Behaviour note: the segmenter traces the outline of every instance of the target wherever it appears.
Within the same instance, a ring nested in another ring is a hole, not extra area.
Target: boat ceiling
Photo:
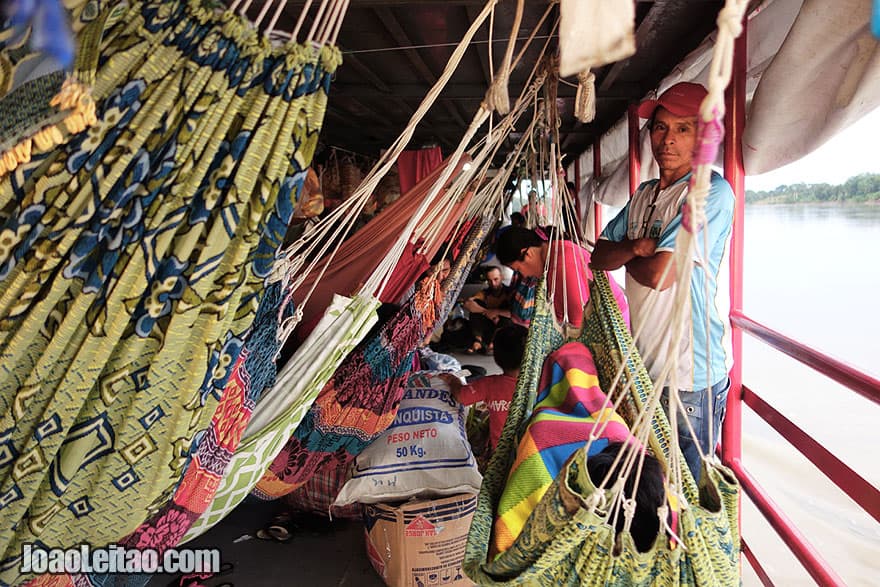
[[[337,40],[344,59],[332,86],[322,136],[322,143],[375,158],[397,138],[432,85],[436,82],[460,39],[484,6],[483,0],[352,0]],[[596,69],[596,115],[594,121],[585,125],[574,118],[577,77],[561,80],[557,94],[562,152],[573,156],[581,153],[625,115],[628,106],[639,101],[715,28],[716,17],[724,3],[720,0],[638,0],[635,6],[637,51],[631,58]],[[447,155],[459,142],[485,95],[492,75],[489,63],[489,25],[487,20],[472,42],[452,78],[415,133],[408,149],[439,145]],[[558,40],[551,29],[560,10],[557,3],[537,34],[537,38],[510,77],[509,93],[512,101],[520,93],[549,35],[550,50],[555,50]],[[495,8],[492,54],[497,65],[502,59],[516,10],[515,0],[501,0]],[[548,5],[547,0],[527,0],[518,38],[527,38],[538,24]],[[287,7],[286,19],[296,20],[304,3],[295,1]],[[497,162],[513,147],[518,136],[514,132],[501,150]],[[523,130],[529,120],[521,120],[517,126]]]

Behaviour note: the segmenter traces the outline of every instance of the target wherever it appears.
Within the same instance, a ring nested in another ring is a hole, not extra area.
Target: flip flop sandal
[[[263,529],[258,530],[256,534],[257,538],[264,540],[270,540],[282,543],[286,543],[292,538],[292,534],[287,527],[279,524],[272,524]]]
[[[465,351],[467,355],[472,355],[484,352],[484,347],[482,342],[478,341],[474,341],[470,347]]]

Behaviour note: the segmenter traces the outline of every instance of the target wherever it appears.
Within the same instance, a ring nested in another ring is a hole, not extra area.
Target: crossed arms
[[[599,239],[591,256],[591,267],[596,270],[615,270],[622,266],[626,266],[626,270],[639,284],[659,290],[665,290],[673,284],[675,279],[675,267],[672,253],[667,251],[656,252],[657,239],[649,238],[627,239],[618,242]],[[668,264],[672,264],[665,280],[661,282],[661,278]]]

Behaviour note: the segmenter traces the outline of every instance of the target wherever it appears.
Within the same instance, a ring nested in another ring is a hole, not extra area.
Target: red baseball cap
[[[675,116],[697,116],[702,102],[708,93],[705,87],[699,84],[688,82],[680,82],[670,87],[657,100],[647,100],[641,103],[638,108],[638,114],[640,118],[651,118],[656,108],[660,105]]]

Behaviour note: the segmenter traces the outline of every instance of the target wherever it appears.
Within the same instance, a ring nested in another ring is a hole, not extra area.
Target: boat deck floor
[[[221,522],[197,539],[187,544],[187,548],[218,548],[221,553],[221,561],[232,565],[232,571],[201,581],[207,587],[268,587],[291,586],[326,587],[380,587],[385,584],[371,566],[366,553],[363,523],[356,520],[331,520],[316,516],[302,515],[295,518],[291,539],[286,543],[257,539],[256,532],[268,523],[277,510],[277,502],[267,502],[249,497]],[[453,353],[461,363],[482,366],[489,374],[501,372],[491,356]],[[164,587],[168,585],[179,585],[172,576],[157,576],[150,581],[149,587]]]

